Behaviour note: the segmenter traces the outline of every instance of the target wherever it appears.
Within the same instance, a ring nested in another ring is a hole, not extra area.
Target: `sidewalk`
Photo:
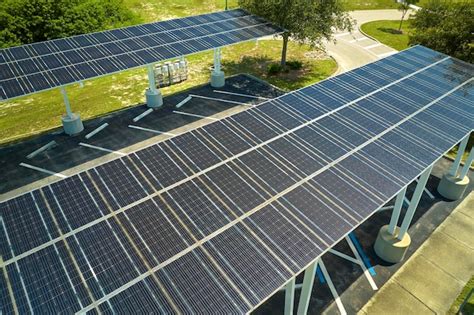
[[[474,192],[471,192],[453,212],[433,233],[429,238],[381,289],[361,310],[358,314],[445,314],[474,272]]]

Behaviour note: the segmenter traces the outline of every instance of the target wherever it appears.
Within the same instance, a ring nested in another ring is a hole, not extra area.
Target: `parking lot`
[[[81,171],[181,133],[193,129],[282,94],[283,92],[272,86],[247,75],[239,75],[227,79],[225,87],[217,90],[208,85],[199,86],[181,93],[164,97],[164,107],[154,111],[137,121],[133,120],[149,109],[143,104],[112,113],[106,116],[84,122],[85,129],[79,136],[69,137],[60,129],[26,141],[0,148],[0,165],[4,180],[0,182],[0,201],[44,184]],[[55,142],[53,147],[29,159],[28,155],[53,141]],[[86,136],[104,124],[109,124],[87,140]],[[180,108],[175,107],[181,103]]]

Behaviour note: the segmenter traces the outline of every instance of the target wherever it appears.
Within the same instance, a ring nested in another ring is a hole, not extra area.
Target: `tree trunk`
[[[403,11],[402,18],[401,18],[398,31],[401,32],[402,25],[405,15],[407,11]]]
[[[281,65],[283,69],[284,67],[285,69],[286,65],[287,49],[289,37],[289,34],[285,33],[284,35],[283,33],[283,43],[281,59]]]

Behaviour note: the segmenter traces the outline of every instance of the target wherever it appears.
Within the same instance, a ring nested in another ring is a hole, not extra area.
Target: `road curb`
[[[362,30],[361,26],[365,24],[369,23],[371,22],[367,22],[359,26],[358,27],[359,32],[364,35],[364,36],[369,38],[383,45],[388,47],[388,46],[382,43],[378,40],[372,36],[369,35]]]

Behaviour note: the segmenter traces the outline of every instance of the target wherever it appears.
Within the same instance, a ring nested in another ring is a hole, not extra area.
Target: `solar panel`
[[[134,26],[112,30],[37,43],[0,50],[0,101],[29,94],[133,68],[139,67],[169,59],[262,37],[281,33],[283,30],[241,9],[232,10]]]
[[[255,308],[296,274],[372,214],[474,129],[473,67],[419,45],[392,56],[339,76],[285,95],[208,125],[178,136],[0,204],[0,244],[2,282],[10,284],[14,291],[0,290],[1,312],[10,313],[15,304],[19,312],[52,310],[56,312],[100,311],[106,312],[131,310],[133,305],[147,312],[247,312]]]

